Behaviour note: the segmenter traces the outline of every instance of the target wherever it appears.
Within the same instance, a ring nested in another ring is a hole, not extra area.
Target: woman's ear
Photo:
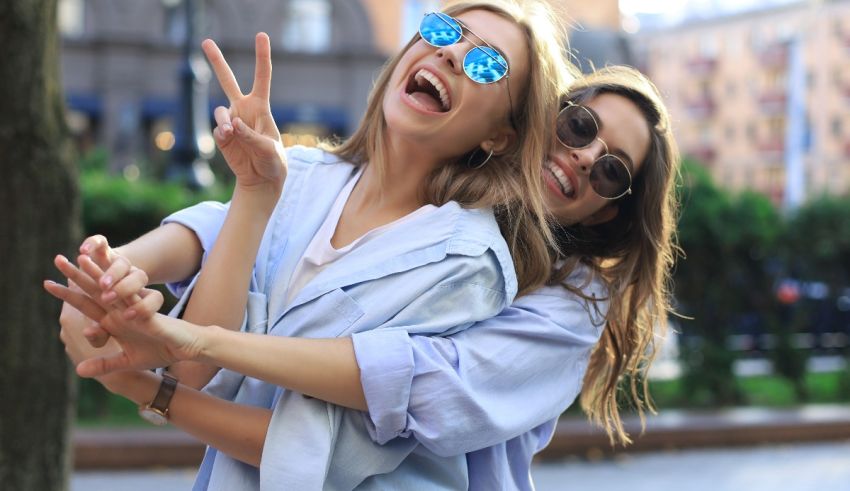
[[[513,147],[517,140],[517,135],[516,130],[509,126],[505,126],[497,131],[493,137],[481,143],[481,149],[486,152],[493,151],[496,155],[504,153]]]
[[[596,212],[580,222],[582,225],[589,226],[598,225],[614,219],[617,215],[619,211],[619,205],[615,202],[610,202]]]

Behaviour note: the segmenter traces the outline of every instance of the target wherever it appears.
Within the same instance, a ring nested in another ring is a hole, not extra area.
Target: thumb
[[[246,124],[242,119],[237,117],[233,119],[234,131],[235,136],[244,143],[262,151],[267,151],[273,148],[269,139]]]
[[[130,369],[130,360],[124,352],[120,352],[107,356],[87,359],[79,363],[76,368],[76,371],[79,376],[85,378],[92,378],[108,374],[117,371]]]

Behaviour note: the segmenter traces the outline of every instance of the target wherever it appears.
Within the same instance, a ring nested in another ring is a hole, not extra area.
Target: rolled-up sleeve
[[[410,335],[406,331],[396,330],[387,331],[373,330],[352,335],[356,358],[362,374],[361,380],[371,417],[375,423],[367,426],[373,440],[382,444],[404,433],[407,425],[407,411],[414,372],[413,349]]]
[[[397,331],[372,331],[354,336],[354,348],[369,409],[366,424],[375,442],[383,444],[395,437],[414,437],[429,450],[441,456],[460,455],[509,440],[536,426],[556,417],[571,404],[579,392],[591,350],[601,335],[604,320],[601,313],[585,300],[558,287],[523,297],[496,317],[482,321],[463,331],[445,337],[414,335]]]
[[[163,219],[162,224],[177,223],[191,230],[199,238],[203,251],[203,261],[205,261],[217,238],[223,224],[230,204],[209,201],[200,203],[188,208],[176,212]],[[180,281],[166,284],[170,292],[177,297],[181,297],[192,282],[193,276]]]

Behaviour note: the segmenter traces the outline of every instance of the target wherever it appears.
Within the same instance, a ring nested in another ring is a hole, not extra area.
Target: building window
[[[61,34],[67,37],[81,37],[85,31],[85,4],[84,0],[59,0],[58,7],[58,18],[59,30]]]
[[[831,125],[831,129],[833,136],[837,137],[841,137],[843,132],[843,122],[841,117],[837,116],[832,119]]]
[[[331,45],[332,24],[331,7],[329,0],[290,0],[283,28],[283,47],[289,50],[312,53],[321,53],[329,50]]]

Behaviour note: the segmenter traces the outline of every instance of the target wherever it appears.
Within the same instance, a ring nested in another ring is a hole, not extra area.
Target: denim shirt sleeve
[[[353,342],[369,410],[366,425],[374,441],[381,445],[396,437],[413,436],[430,451],[442,456],[463,454],[509,440],[557,416],[571,404],[579,392],[592,348],[600,337],[604,323],[605,301],[599,301],[596,310],[584,300],[560,287],[547,287],[518,300],[495,317],[477,323],[468,329],[446,337],[419,336],[400,331],[370,331],[353,335]]]

